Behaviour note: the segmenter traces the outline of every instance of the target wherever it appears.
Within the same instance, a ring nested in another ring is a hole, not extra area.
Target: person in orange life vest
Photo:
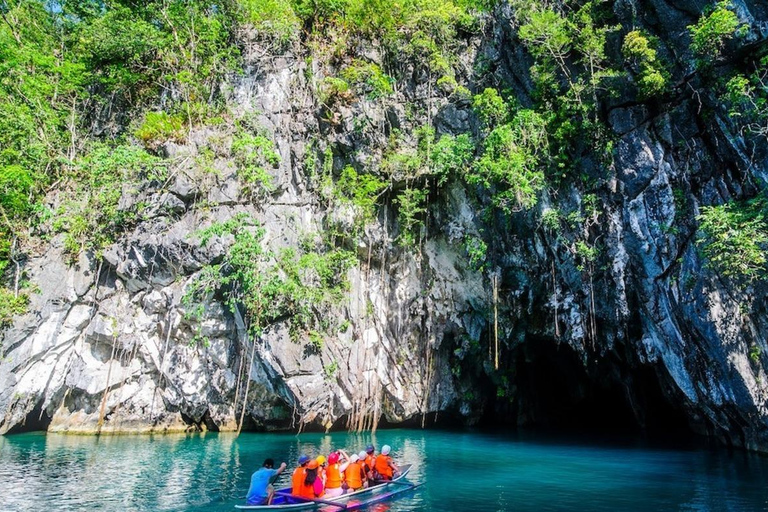
[[[343,481],[343,474],[349,462],[349,457],[343,450],[339,450],[330,454],[328,458],[328,466],[326,469],[326,496],[331,497],[341,496],[345,492],[342,487]]]
[[[391,448],[389,445],[384,445],[380,455],[376,457],[375,466],[375,471],[378,475],[378,479],[385,480],[392,480],[395,473],[399,473],[399,468],[394,463],[389,455]]]
[[[371,480],[374,478],[374,474],[373,474],[376,456],[375,453],[375,448],[372,444],[367,446],[366,450],[366,454],[364,460],[364,462],[367,467],[368,475],[368,479]]]
[[[324,488],[322,480],[318,475],[318,470],[319,466],[316,460],[312,460],[307,463],[305,478],[299,496],[310,500],[324,496]]]
[[[363,470],[365,474],[366,478],[364,482],[364,487],[368,487],[369,482],[372,478],[372,474],[371,469],[366,462],[367,454],[365,450],[361,450],[358,455],[359,461]]]
[[[354,454],[349,458],[349,463],[344,474],[346,483],[350,491],[354,492],[361,489],[367,485],[367,476],[363,466],[365,465],[359,461],[359,455]]]
[[[325,487],[327,480],[327,475],[326,471],[328,464],[325,456],[321,455],[315,459],[318,464],[318,475],[322,480]]]
[[[298,461],[299,465],[294,471],[292,475],[292,487],[291,494],[296,495],[301,495],[301,490],[306,474],[306,467],[310,459],[307,455],[301,455]]]

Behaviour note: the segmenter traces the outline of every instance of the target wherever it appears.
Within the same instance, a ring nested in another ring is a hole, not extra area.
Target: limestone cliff
[[[289,319],[277,319],[256,340],[256,361],[245,371],[250,381],[245,428],[370,427],[378,422],[495,421],[529,425],[598,420],[662,429],[673,423],[737,446],[768,450],[768,380],[763,366],[768,350],[764,283],[735,284],[707,266],[696,245],[699,207],[754,196],[764,188],[768,158],[764,137],[748,137],[706,91],[692,63],[685,27],[695,22],[704,7],[700,2],[654,1],[647,4],[619,1],[611,9],[623,27],[640,26],[660,39],[659,51],[672,63],[673,88],[663,98],[641,101],[631,87],[600,100],[601,113],[615,141],[611,164],[583,158],[583,174],[604,176],[598,186],[586,179],[543,191],[535,208],[506,215],[486,212],[488,197],[455,178],[440,187],[426,180],[430,209],[416,247],[404,248],[394,242],[401,232],[394,193],[411,179],[393,176],[375,217],[351,249],[359,260],[347,275],[350,285],[346,299],[319,312],[336,321],[317,344],[307,332],[289,333]],[[202,245],[198,230],[245,212],[263,224],[270,247],[298,247],[307,234],[320,233],[331,219],[341,232],[355,229],[344,208],[330,209],[308,162],[332,154],[332,170],[380,166],[394,132],[404,147],[417,147],[415,129],[428,124],[439,134],[479,133],[483,128],[468,99],[433,86],[432,77],[403,61],[394,93],[382,99],[359,94],[329,106],[316,91],[337,64],[299,43],[278,52],[252,34],[242,33],[245,69],[224,88],[232,117],[250,116],[269,135],[280,158],[271,172],[277,189],[255,199],[235,171],[231,132],[216,126],[194,128],[184,142],[164,142],[159,150],[172,163],[168,179],[125,192],[120,207],[139,202],[147,205],[139,222],[101,255],[86,253],[70,263],[58,234],[25,263],[27,276],[39,292],[31,296],[30,311],[3,333],[0,369],[0,433],[38,427],[67,432],[122,432],[236,428],[244,392],[240,371],[253,342],[239,313],[213,293],[199,316],[190,317],[184,294],[206,265],[221,260],[234,241],[225,235]],[[523,106],[532,102],[531,59],[521,44],[512,6],[501,5],[485,18],[482,32],[463,38],[456,82],[475,92],[491,84],[510,89]],[[751,51],[767,36],[765,5],[738,1],[734,9],[751,30],[730,52]],[[543,212],[555,209],[579,213],[556,229],[541,222]],[[466,239],[486,240],[482,266],[470,262]],[[577,242],[584,239],[601,248],[598,258],[580,258]],[[358,52],[384,65],[375,43],[362,41]],[[479,64],[491,70],[482,83],[473,71]],[[619,54],[620,39],[608,40],[607,51]]]

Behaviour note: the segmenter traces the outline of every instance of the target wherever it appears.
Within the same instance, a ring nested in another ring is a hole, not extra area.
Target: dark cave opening
[[[510,375],[515,389],[512,400],[489,392],[491,400],[482,423],[486,425],[498,425],[500,417],[523,429],[561,433],[639,435],[655,440],[678,439],[692,436],[692,430],[683,411],[671,405],[661,388],[658,375],[652,366],[624,360],[614,350],[604,355],[590,357],[585,363],[581,356],[568,345],[544,338],[528,339],[511,354]]]
[[[12,427],[6,434],[15,434],[40,431],[47,431],[52,419],[43,409],[41,403],[38,403],[27,415],[24,421]]]

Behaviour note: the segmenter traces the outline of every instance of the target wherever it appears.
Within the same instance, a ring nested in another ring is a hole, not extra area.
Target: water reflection
[[[92,437],[30,434],[0,438],[0,512],[98,509],[105,512],[129,511],[234,512],[233,505],[242,502],[250,476],[268,456],[293,466],[301,453],[313,456],[338,448],[358,452],[371,442],[380,449],[383,444],[391,444],[396,460],[414,464],[409,480],[426,484],[398,499],[368,506],[368,512],[465,511],[470,510],[531,512],[588,510],[593,511],[725,511],[768,510],[768,491],[764,488],[768,472],[768,459],[743,453],[731,454],[721,451],[660,449],[631,443],[603,444],[573,440],[516,437],[486,433],[399,430],[378,432],[375,436],[343,433],[323,434],[244,434],[238,438],[230,434]],[[287,470],[280,483],[287,486],[291,475]]]

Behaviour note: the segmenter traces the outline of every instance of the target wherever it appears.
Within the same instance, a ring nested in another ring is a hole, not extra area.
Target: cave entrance
[[[24,421],[11,428],[7,433],[8,435],[30,432],[43,431],[47,431],[52,419],[42,407],[42,402],[40,402],[28,413]]]
[[[506,410],[509,419],[521,427],[562,432],[587,433],[641,434],[660,439],[690,435],[692,431],[683,412],[671,405],[661,389],[657,373],[652,367],[622,359],[616,351],[598,357],[592,356],[585,363],[580,355],[568,345],[545,338],[527,339],[511,356],[511,368],[516,390],[514,403],[510,404],[494,403],[494,411]]]

